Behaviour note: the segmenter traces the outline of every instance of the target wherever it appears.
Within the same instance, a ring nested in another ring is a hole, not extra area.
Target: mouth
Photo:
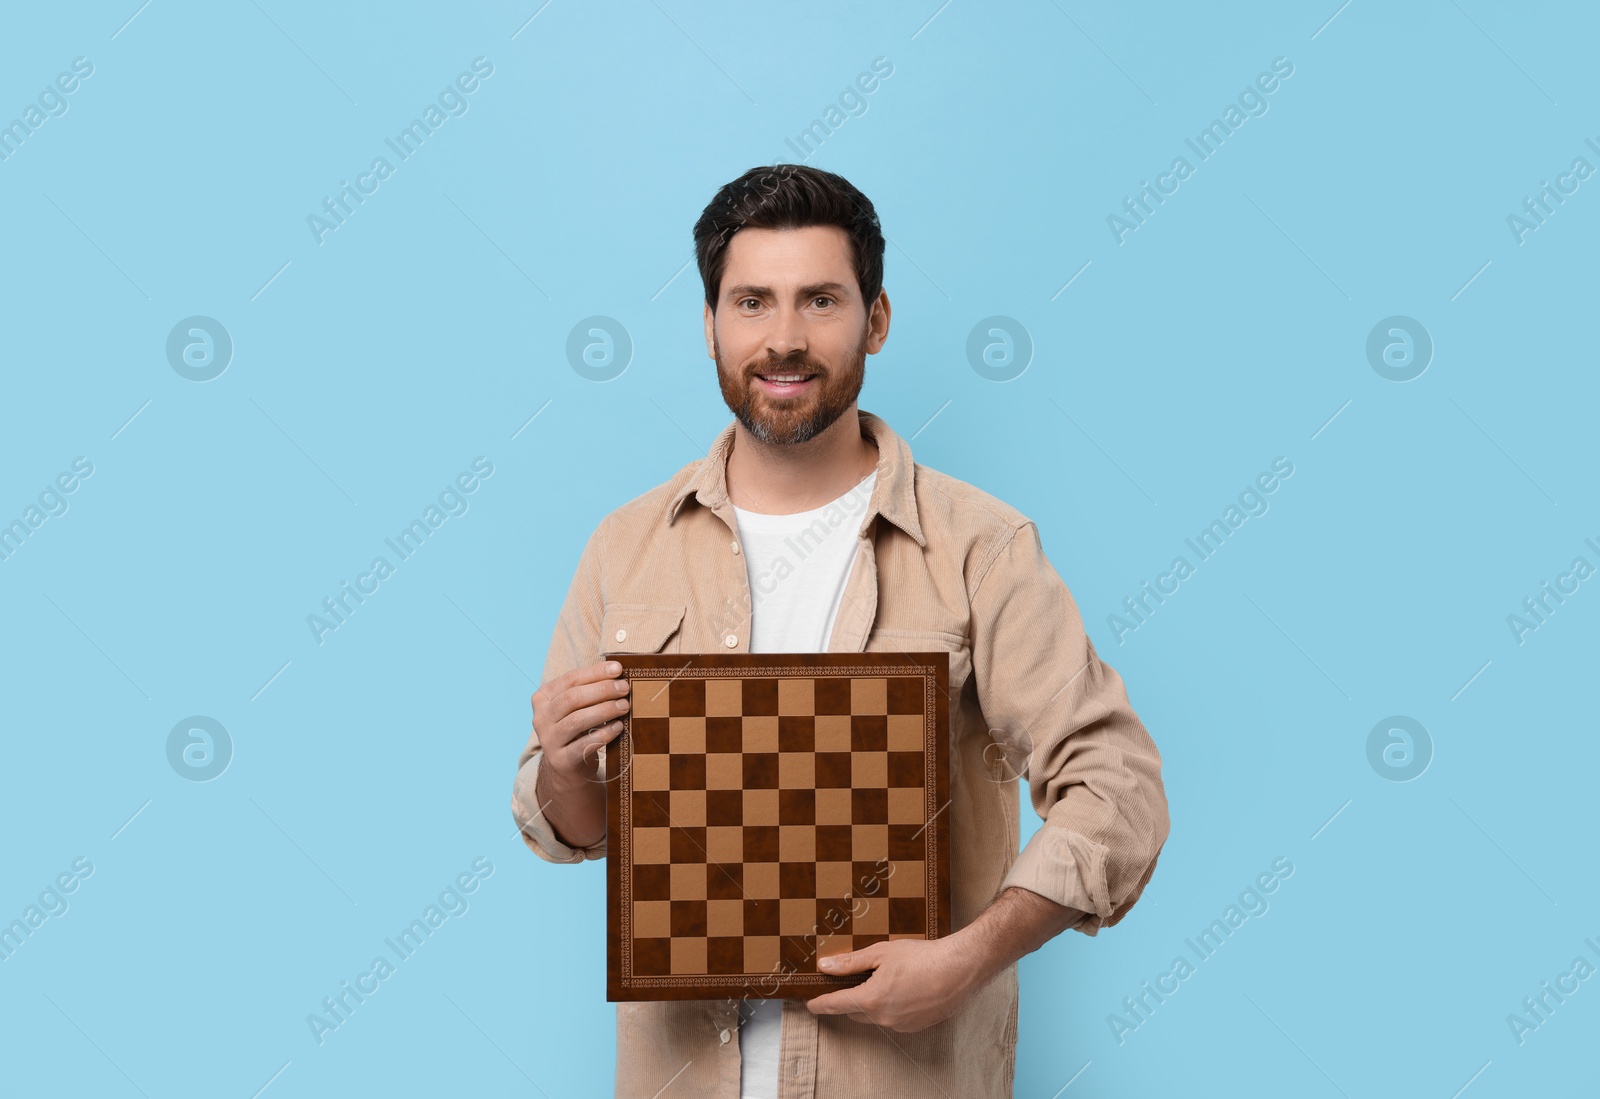
[[[756,374],[755,378],[762,390],[774,396],[793,396],[808,391],[815,381],[817,375],[803,372],[790,372],[786,373]]]

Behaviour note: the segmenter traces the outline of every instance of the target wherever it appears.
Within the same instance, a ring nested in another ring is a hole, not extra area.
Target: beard
[[[834,424],[857,400],[864,383],[867,336],[866,331],[846,367],[837,370],[812,359],[801,349],[780,360],[775,358],[741,367],[729,367],[722,358],[720,346],[714,339],[714,353],[722,396],[730,411],[754,438],[772,445],[794,445],[810,441]],[[815,375],[806,394],[789,397],[772,397],[757,387],[756,374],[806,373]]]

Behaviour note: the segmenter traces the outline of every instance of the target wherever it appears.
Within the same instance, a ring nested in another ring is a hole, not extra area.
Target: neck
[[[736,507],[765,514],[792,514],[817,508],[849,491],[874,470],[879,455],[875,444],[862,434],[857,408],[853,405],[820,435],[800,444],[776,445],[757,440],[737,420],[726,470],[729,499]]]

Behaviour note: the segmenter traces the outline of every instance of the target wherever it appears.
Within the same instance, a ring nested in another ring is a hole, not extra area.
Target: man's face
[[[705,319],[708,350],[717,365],[720,390],[728,407],[748,432],[765,442],[781,445],[800,444],[820,434],[854,406],[864,382],[865,357],[882,347],[888,328],[887,296],[882,294],[870,314],[860,296],[847,235],[835,225],[784,230],[742,229],[731,238],[715,314],[708,307]]]

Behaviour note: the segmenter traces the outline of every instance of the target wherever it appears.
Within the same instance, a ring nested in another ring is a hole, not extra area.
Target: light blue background
[[[1600,537],[1593,442],[1598,178],[1520,243],[1505,219],[1600,138],[1592,8],[1488,3],[1157,5],[907,3],[765,6],[641,2],[385,6],[124,3],[10,9],[0,39],[0,122],[14,117],[80,55],[95,73],[0,165],[6,228],[0,272],[0,521],[10,523],[80,455],[95,471],[0,569],[4,651],[1,922],[10,922],[81,855],[95,871],[0,968],[3,1092],[107,1095],[609,1094],[615,1014],[603,998],[603,867],[545,865],[516,839],[508,796],[550,630],[583,542],[603,514],[694,460],[729,419],[704,352],[690,226],[717,187],[753,165],[799,158],[789,145],[878,56],[894,71],[809,157],[869,194],[886,228],[894,330],[861,395],[930,464],[1027,512],[1163,753],[1174,828],[1146,896],[1122,924],[1094,938],[1067,934],[1025,959],[1017,1095],[1573,1096],[1592,1088],[1600,982],[1588,981],[1519,1046],[1506,1017],[1600,942],[1593,801],[1597,581],[1588,582],[1520,645],[1505,620]],[[413,559],[319,646],[305,620],[481,455],[495,471]],[[1107,619],[1280,455],[1296,470],[1255,517],[1122,644]],[[453,919],[320,1046],[305,1021],[481,855],[495,868]],[[495,72],[343,226],[318,243],[305,220],[480,55]],[[1106,219],[1280,56],[1295,72],[1147,222],[1119,244]],[[1120,1044],[1107,1020],[1281,855],[1296,869],[1255,917]],[[167,333],[189,315],[213,316],[232,334],[232,364],[214,382],[186,382],[166,362]],[[1368,332],[1396,313],[1425,325],[1436,352],[1416,381],[1386,382],[1367,362]],[[235,754],[217,780],[188,782],[167,763],[168,730],[193,714],[225,725]],[[567,363],[568,331],[595,313],[619,320],[635,344],[627,371],[596,384]],[[1020,378],[989,382],[966,361],[968,332],[991,314],[1015,318],[1036,348]],[[1420,778],[1391,782],[1367,763],[1368,731],[1392,714],[1422,722],[1434,753]]]

